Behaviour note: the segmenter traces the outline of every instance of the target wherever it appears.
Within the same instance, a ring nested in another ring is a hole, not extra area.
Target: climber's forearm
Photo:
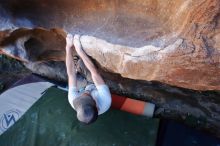
[[[72,49],[70,47],[66,47],[66,62],[67,74],[69,75],[74,74],[74,65],[75,67],[73,60],[72,53]]]
[[[66,47],[66,64],[68,79],[68,85],[71,86],[75,86],[75,87],[77,86],[76,75],[76,71],[74,61],[73,63],[72,48],[70,47]]]
[[[81,49],[82,50],[78,51],[78,54],[82,59],[85,65],[91,73],[92,79],[96,86],[102,85],[106,83],[104,81],[103,79],[99,73],[98,72],[95,66],[91,60],[83,50]]]
[[[80,37],[79,35],[75,35],[74,38],[74,43],[75,49],[79,56],[80,56],[84,63],[87,68],[91,73],[93,81],[97,87],[99,85],[105,84],[104,81],[101,76],[98,72],[95,66],[91,60],[87,55],[82,48],[81,42],[80,41]]]
[[[77,52],[79,56],[80,56],[83,61],[85,65],[91,73],[92,74],[97,72],[97,70],[95,66],[91,60],[84,51],[85,50],[80,49],[82,50]]]

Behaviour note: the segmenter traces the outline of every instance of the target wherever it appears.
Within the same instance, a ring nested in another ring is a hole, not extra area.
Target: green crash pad
[[[0,137],[0,146],[155,146],[156,140],[159,124],[159,119],[147,119],[146,117],[135,115],[121,111],[117,110],[111,109],[104,114],[99,116],[98,120],[94,123],[90,125],[84,125],[77,121],[76,117],[76,113],[71,107],[68,102],[67,96],[67,92],[56,88],[52,87],[46,91],[40,99],[10,128],[4,133]]]

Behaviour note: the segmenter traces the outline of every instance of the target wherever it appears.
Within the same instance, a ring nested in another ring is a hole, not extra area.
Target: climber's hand
[[[70,34],[68,34],[66,38],[66,49],[70,49],[73,45],[73,36]]]
[[[77,34],[75,35],[74,36],[73,42],[76,52],[79,54],[83,51],[82,48],[80,40],[80,36]]]

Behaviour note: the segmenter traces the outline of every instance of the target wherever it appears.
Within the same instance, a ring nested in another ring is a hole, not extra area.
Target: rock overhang
[[[15,0],[11,0],[0,4],[9,14],[5,22],[10,23],[14,28],[26,26],[34,28],[40,26],[45,28],[58,27],[62,29],[57,31],[57,29],[50,30],[38,29],[30,30],[18,29],[29,33],[20,38],[8,47],[3,48],[23,51],[18,59],[22,58],[26,61],[39,61],[56,60],[54,61],[64,60],[65,56],[64,48],[65,44],[65,34],[62,30],[67,31],[74,34],[78,33],[83,35],[81,40],[86,52],[99,63],[102,67],[111,72],[120,74],[124,77],[150,81],[154,80],[181,87],[200,90],[219,90],[219,49],[218,41],[219,27],[217,21],[219,13],[219,0],[213,0],[204,1],[196,0],[179,0],[175,1],[151,0],[136,0],[119,1],[115,0],[111,1],[104,0],[104,1],[93,0],[71,1],[66,0],[62,1],[47,1],[39,0],[29,1],[25,0],[19,1]],[[19,51],[12,51],[14,55],[19,54]]]

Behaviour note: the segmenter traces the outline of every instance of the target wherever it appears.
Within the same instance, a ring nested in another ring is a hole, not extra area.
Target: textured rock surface
[[[99,63],[102,67],[111,72],[118,73],[127,78],[151,81],[157,81],[185,88],[201,90],[220,90],[220,53],[219,36],[220,26],[219,22],[220,0],[186,0],[164,1],[160,0],[156,1],[152,0],[130,0],[121,2],[116,0],[110,1],[94,1],[90,0],[76,1],[42,1],[40,0],[31,2],[26,0],[19,1],[15,0],[1,2],[2,11],[0,16],[2,17],[1,28],[3,30],[26,26],[31,27],[41,26],[42,27],[59,27],[73,33],[78,33],[91,36],[83,36],[81,40],[86,52]],[[19,43],[16,41],[9,45],[18,47],[13,49],[19,49],[26,48],[27,52],[26,61],[63,60],[65,53],[62,49],[65,43],[60,30],[50,30],[49,32],[36,30],[31,31],[22,29],[18,31],[23,35],[17,35],[15,40],[20,37]],[[10,31],[1,31],[1,39],[6,37],[5,33]],[[13,36],[15,32],[10,35]],[[5,50],[5,44],[3,45]]]
[[[220,98],[219,91],[213,92],[204,91],[202,92],[168,86],[173,85],[190,89],[203,90],[220,90],[220,84],[220,0],[214,0],[128,0],[124,1],[116,0],[71,0],[52,0],[54,1],[46,0],[0,0],[0,52],[25,62],[26,67],[30,69],[34,72],[54,79],[66,81],[66,73],[64,61],[65,57],[65,34],[64,30],[74,34],[78,33],[82,35],[81,40],[83,46],[85,50],[99,67],[100,71],[113,92],[131,97],[154,102],[158,108],[155,115],[167,118],[179,119],[184,120],[191,116],[201,119],[196,126],[210,131],[220,137]],[[158,81],[167,84],[162,84],[154,81]]]
[[[0,55],[0,94],[6,90],[10,87],[17,81],[29,74],[32,73],[22,65],[22,62],[20,62],[12,58],[6,57],[8,56]]]

